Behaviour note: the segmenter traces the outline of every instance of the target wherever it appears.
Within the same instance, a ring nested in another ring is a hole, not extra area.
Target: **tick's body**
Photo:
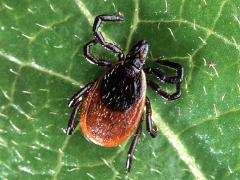
[[[151,107],[149,99],[146,96],[146,87],[147,83],[156,93],[165,99],[170,100],[177,99],[181,94],[181,90],[180,86],[183,78],[183,68],[179,64],[168,61],[158,60],[155,62],[162,65],[177,70],[177,76],[167,77],[161,70],[154,68],[143,68],[148,52],[148,43],[144,41],[139,41],[125,57],[121,49],[115,45],[105,41],[100,31],[98,31],[102,21],[122,21],[124,17],[118,16],[98,16],[95,20],[93,28],[95,39],[86,44],[84,49],[84,53],[86,57],[90,62],[99,66],[106,66],[107,70],[103,76],[97,80],[88,84],[75,94],[69,103],[69,107],[74,108],[66,131],[69,136],[76,126],[76,117],[81,105],[82,109],[80,123],[82,131],[85,137],[98,145],[106,147],[114,147],[123,144],[133,133],[136,128],[135,135],[131,144],[128,154],[126,165],[127,172],[130,171],[133,153],[135,149],[142,130],[143,114],[145,106],[146,108],[146,126],[147,130],[152,137],[155,137],[156,130],[153,127],[151,115]],[[108,61],[102,59],[98,59],[91,53],[91,48],[98,43],[108,50],[114,53],[118,56],[119,61],[113,64]],[[176,84],[176,92],[172,94],[169,94],[161,90],[159,86],[154,81],[146,80],[145,73],[155,75],[161,82],[166,83]],[[84,95],[87,97],[82,101]]]
[[[94,83],[85,100],[82,107],[81,120],[81,128],[85,136],[96,144],[107,147],[112,147],[117,146],[124,143],[134,131],[138,125],[142,115],[144,108],[145,104],[146,90],[146,81],[145,74],[142,70],[137,72],[135,68],[130,66],[128,67],[124,65],[120,62],[113,65],[106,73],[106,74]]]

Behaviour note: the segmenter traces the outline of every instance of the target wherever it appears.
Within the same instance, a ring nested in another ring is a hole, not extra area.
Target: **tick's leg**
[[[89,83],[82,88],[70,99],[69,103],[69,107],[73,108],[73,110],[71,116],[69,120],[68,125],[66,129],[66,133],[67,135],[71,135],[73,130],[75,129],[77,123],[76,122],[77,113],[79,112],[80,107],[82,99],[82,95],[83,96],[87,93],[94,83],[95,82],[90,82],[92,83]]]
[[[177,76],[174,76],[167,78],[168,81],[173,83],[177,83],[182,82],[184,74],[184,69],[180,64],[166,60],[157,60],[156,63],[163,65],[176,70],[177,72]]]
[[[130,147],[129,149],[127,158],[126,163],[126,172],[129,173],[131,169],[133,154],[135,150],[140,136],[142,131],[142,122],[143,116],[141,120],[142,121],[140,121],[136,132],[135,133],[135,134]]]
[[[177,83],[176,86],[176,92],[172,94],[170,94],[166,92],[161,90],[159,86],[154,81],[148,80],[147,83],[156,93],[162,97],[167,100],[174,100],[180,97],[181,95],[181,88],[180,83]]]
[[[165,60],[158,60],[155,62],[160,64],[176,70],[177,72],[177,76],[171,76],[169,77],[164,74],[161,70],[154,68],[148,68],[144,69],[145,72],[149,74],[153,74],[156,75],[158,79],[159,79],[163,82],[170,83],[174,84],[182,82],[184,73],[184,69],[183,68],[180,64],[172,62]]]
[[[110,22],[115,22],[122,21],[124,20],[122,16],[114,16],[100,15],[95,18],[95,19],[93,27],[93,32],[98,42],[105,48],[110,51],[111,51],[118,56],[119,60],[123,60],[124,56],[123,51],[117,46],[111,43],[106,42],[101,32],[98,30],[100,26],[103,21]]]
[[[87,93],[94,83],[95,82],[90,82],[92,83],[89,83],[79,90],[70,100],[68,106],[72,108],[73,107],[74,107],[82,100],[82,96],[83,96]]]
[[[66,129],[66,133],[67,135],[71,135],[77,124],[76,122],[76,118],[80,108],[81,103],[77,104],[79,105],[74,106],[71,116],[69,120],[68,125]]]
[[[153,138],[156,137],[156,128],[153,127],[152,115],[152,111],[150,101],[148,97],[146,97],[146,128],[148,132]]]
[[[110,66],[111,64],[111,63],[107,61],[102,59],[98,59],[93,55],[91,50],[92,48],[92,46],[96,45],[98,43],[96,39],[93,40],[87,43],[84,47],[84,54],[88,61],[93,64],[100,66]]]
[[[144,71],[147,74],[152,74],[156,76],[160,81],[164,83],[168,83],[175,84],[180,82],[180,79],[176,76],[171,76],[169,77],[164,74],[165,73],[160,70],[156,68],[152,68],[148,67],[149,68],[145,68]]]

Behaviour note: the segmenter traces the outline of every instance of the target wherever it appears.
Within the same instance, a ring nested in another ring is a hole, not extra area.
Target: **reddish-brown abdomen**
[[[145,104],[146,88],[145,79],[145,75],[143,72],[143,90],[141,96],[138,101],[125,111],[114,111],[109,108],[102,103],[100,91],[100,81],[96,81],[87,96],[83,104],[81,116],[80,121],[81,128],[83,133],[86,138],[97,144],[101,146],[110,147],[114,147],[124,143],[132,134],[139,123],[144,109]]]

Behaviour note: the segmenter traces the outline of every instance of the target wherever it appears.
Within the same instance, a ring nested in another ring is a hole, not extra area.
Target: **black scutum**
[[[140,71],[136,71],[136,69],[130,65],[118,65],[118,66],[108,71],[104,76],[101,82],[101,98],[103,103],[110,109],[116,111],[124,111],[128,109],[140,98],[142,91],[141,77],[141,73]]]

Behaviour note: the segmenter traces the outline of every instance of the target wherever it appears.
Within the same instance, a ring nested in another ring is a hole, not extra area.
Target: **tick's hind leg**
[[[72,108],[73,107],[74,107],[82,100],[82,96],[83,96],[87,93],[94,83],[95,82],[90,82],[92,83],[89,83],[79,90],[70,100],[68,106]]]
[[[77,124],[76,120],[77,114],[79,111],[81,105],[82,97],[83,96],[87,93],[94,83],[95,82],[90,82],[92,83],[89,83],[82,88],[71,98],[69,103],[69,107],[73,108],[73,110],[70,118],[66,129],[66,133],[67,135],[71,135],[73,130],[74,130]]]
[[[80,108],[81,103],[80,103],[74,107],[70,118],[68,124],[67,128],[66,129],[66,133],[67,135],[71,135],[77,124],[76,119],[78,113]]]
[[[150,101],[148,97],[146,97],[146,128],[148,132],[153,138],[156,137],[156,128],[154,128],[152,118],[152,111]]]
[[[127,158],[126,163],[126,171],[127,173],[130,172],[132,163],[133,154],[135,150],[140,136],[142,132],[142,124],[143,116],[141,120],[139,123],[138,127],[136,131],[133,139],[129,149]]]

